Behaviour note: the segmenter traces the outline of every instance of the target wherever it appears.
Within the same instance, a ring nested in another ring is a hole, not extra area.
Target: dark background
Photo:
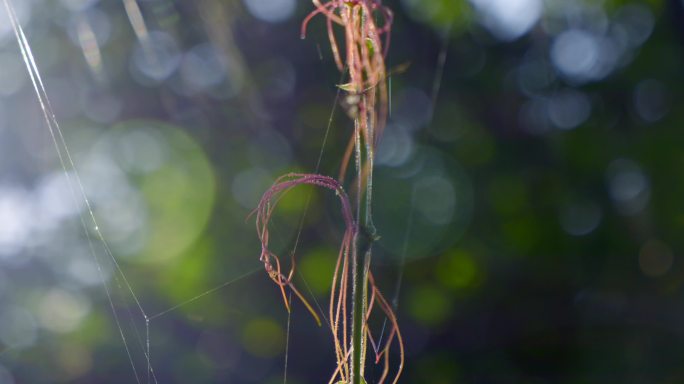
[[[97,231],[76,184],[75,204],[3,7],[0,16],[0,383],[148,383],[146,353],[148,340],[152,367],[158,383],[282,383],[287,344],[288,383],[326,383],[335,365],[331,336],[297,302],[289,319],[278,290],[258,262],[260,247],[250,212],[276,176],[292,171],[315,172],[331,113],[333,117],[318,172],[335,177],[352,127],[335,95],[341,81],[332,59],[322,16],[312,20],[306,40],[299,39],[301,20],[314,8],[309,2],[292,0],[104,1],[75,0],[14,2],[98,226]],[[374,204],[376,225],[382,238],[375,249],[373,269],[386,296],[395,301],[406,344],[405,383],[676,383],[684,381],[684,306],[681,252],[684,247],[684,161],[681,107],[683,14],[681,1],[406,0],[386,2],[396,12],[390,51],[392,114],[378,152]],[[307,211],[298,245],[298,287],[326,309],[332,269],[343,230],[334,196],[302,187],[285,197],[272,224],[273,246],[285,256],[293,249],[303,211]],[[366,379],[373,384],[380,369],[369,365]],[[372,320],[375,334],[382,332],[382,320]],[[76,180],[69,163],[65,173]],[[144,26],[134,16],[139,8]]]

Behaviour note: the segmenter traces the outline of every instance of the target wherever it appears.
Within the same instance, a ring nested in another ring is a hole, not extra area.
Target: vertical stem
[[[357,191],[357,228],[353,246],[352,275],[352,317],[351,364],[351,384],[361,384],[362,371],[361,368],[364,321],[364,302],[363,293],[365,285],[363,275],[363,264],[360,259],[365,252],[365,245],[363,225],[361,221],[362,216],[361,212],[364,207],[363,198],[362,155],[360,122],[357,116],[355,120],[355,145],[357,177],[358,186]]]
[[[372,220],[371,206],[372,192],[372,174],[373,160],[372,139],[362,133],[372,131],[365,116],[355,118],[355,135],[356,161],[358,182],[357,199],[357,207],[358,227],[354,242],[353,259],[353,272],[352,309],[351,384],[361,384],[365,383],[363,378],[366,346],[366,319],[368,296],[368,276],[372,250],[372,244],[376,238],[375,229]],[[367,105],[364,95],[360,104],[360,112],[364,115]]]
[[[371,16],[366,7],[361,4],[346,7],[348,52],[347,57],[351,82],[355,87],[356,96],[360,98],[358,113],[354,119],[355,133],[355,146],[357,177],[357,228],[353,244],[352,259],[353,278],[352,299],[352,332],[350,364],[351,370],[350,384],[366,384],[363,376],[365,367],[367,326],[366,317],[368,302],[368,287],[369,269],[372,252],[372,244],[376,239],[371,210],[372,200],[372,183],[376,121],[375,114],[376,105],[375,90],[368,92],[366,82],[375,83],[373,78],[375,74],[369,60],[368,33],[367,24]]]
[[[358,235],[355,244],[357,250],[353,262],[353,298],[352,315],[353,319],[352,328],[352,337],[351,376],[352,384],[361,384],[362,371],[361,368],[364,321],[363,317],[364,299],[363,290],[364,292],[363,264],[359,259],[359,242]]]

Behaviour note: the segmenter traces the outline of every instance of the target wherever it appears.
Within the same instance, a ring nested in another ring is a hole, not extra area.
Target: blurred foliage
[[[24,28],[99,228],[93,228],[72,169],[63,170],[44,122],[3,7],[0,18],[0,383],[282,383],[285,353],[288,349],[288,383],[316,383],[328,378],[335,360],[328,328],[317,326],[301,305],[295,302],[290,315],[258,260],[260,249],[250,212],[277,176],[292,171],[337,175],[352,128],[336,95],[340,79],[331,57],[324,22],[313,20],[306,40],[299,40],[300,22],[314,6],[292,0],[149,0],[114,2],[92,0],[12,1]],[[404,383],[678,383],[684,380],[681,316],[684,310],[682,251],[684,247],[684,166],[681,101],[684,31],[684,2],[648,0],[399,0],[385,2],[395,10],[389,66],[408,70],[391,75],[392,115],[377,154],[374,213],[381,239],[374,254],[374,273],[387,298],[397,307],[408,356]],[[295,251],[298,287],[327,315],[327,296],[343,225],[335,198],[305,186],[285,195],[274,214],[271,243],[287,264]],[[376,383],[380,370],[369,361],[368,383]],[[147,371],[147,342],[154,376]],[[373,318],[371,324],[381,330],[383,321]]]

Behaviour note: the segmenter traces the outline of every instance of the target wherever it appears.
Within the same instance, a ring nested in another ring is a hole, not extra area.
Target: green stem
[[[354,240],[353,259],[352,324],[351,384],[366,384],[363,378],[366,346],[366,318],[368,298],[368,276],[373,243],[376,239],[376,232],[372,220],[371,206],[372,192],[372,183],[373,151],[371,143],[365,143],[360,132],[359,119],[356,119],[356,164],[358,175],[358,184],[357,217],[359,223],[357,233]]]
[[[367,282],[368,276],[366,267],[370,259],[371,253],[372,240],[363,230],[358,234],[355,243],[357,253],[354,261],[353,272],[353,301],[352,314],[353,318],[352,331],[352,360],[351,364],[352,368],[352,384],[360,384],[364,383],[362,366],[363,366],[365,343],[365,314],[367,306]],[[360,259],[363,254],[363,263]]]
[[[351,358],[351,371],[350,384],[366,384],[363,377],[366,357],[366,333],[367,329],[366,318],[368,307],[368,281],[370,264],[372,253],[372,244],[377,238],[372,218],[372,187],[375,133],[374,128],[375,98],[369,99],[367,94],[364,90],[364,78],[370,74],[358,71],[358,66],[351,65],[350,70],[351,82],[357,85],[360,98],[359,113],[354,120],[355,128],[355,142],[356,166],[358,183],[357,196],[357,232],[354,239],[352,255],[353,259],[352,322]],[[351,10],[358,12],[357,17],[352,17],[354,24],[353,28],[359,28],[360,42],[360,52],[355,45],[350,51],[347,59],[353,61],[362,59],[356,56],[361,54],[366,48],[367,35],[364,28],[369,16],[365,12],[363,7],[355,7]]]

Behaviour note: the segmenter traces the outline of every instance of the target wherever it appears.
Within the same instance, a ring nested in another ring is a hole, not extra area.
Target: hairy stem
[[[351,358],[352,376],[351,374],[352,384],[362,384],[365,343],[365,313],[367,309],[367,291],[368,271],[367,266],[371,255],[372,239],[363,231],[358,234],[355,244],[356,250],[353,264],[353,298],[352,315],[353,319],[352,332],[352,352]]]
[[[344,384],[365,384],[364,371],[368,344],[373,342],[366,322],[374,303],[381,302],[381,309],[392,321],[392,335],[396,334],[402,351],[400,367],[393,382],[395,384],[400,376],[403,363],[403,346],[394,313],[375,286],[370,270],[373,243],[377,238],[372,218],[372,195],[374,152],[386,121],[388,98],[385,81],[386,75],[384,55],[387,51],[387,46],[383,47],[381,36],[385,37],[385,45],[389,44],[389,34],[393,18],[392,11],[379,0],[313,0],[316,9],[302,22],[302,37],[306,32],[307,23],[317,14],[323,14],[327,19],[328,34],[336,64],[341,71],[348,71],[349,82],[337,86],[347,92],[348,115],[354,120],[354,134],[349,143],[341,166],[339,183],[343,183],[351,156],[355,154],[356,184],[356,210],[354,219],[347,220],[354,226],[347,233],[346,247],[341,252],[344,264],[339,294],[334,291],[338,268],[333,279],[333,291],[331,295],[331,319],[335,318],[333,329],[338,366],[329,383],[333,383],[339,377]],[[391,336],[381,353],[374,347],[377,364],[381,355],[385,354],[385,368],[378,384],[383,383],[389,370],[387,354],[395,336]],[[344,28],[344,50],[340,49],[333,28],[334,23]],[[347,317],[348,291],[349,271],[352,275],[351,316]],[[340,314],[343,318],[342,337],[338,334],[338,321]],[[351,339],[347,338],[347,319],[351,320]],[[376,301],[367,299],[370,286]],[[337,316],[332,307],[337,297]],[[278,278],[276,282],[284,286]],[[351,272],[347,267],[351,263]]]
[[[363,200],[361,142],[360,123],[358,117],[355,121],[355,143],[357,179],[358,186],[357,191],[357,229],[353,244],[352,261],[352,331],[350,364],[351,368],[351,384],[361,384],[362,371],[361,367],[364,332],[364,298],[363,292],[366,285],[363,275],[363,264],[360,259],[370,248],[370,241],[366,241],[364,236],[363,225],[358,219],[362,219],[361,211],[364,207]]]
[[[351,384],[363,384],[364,365],[366,352],[366,316],[368,305],[368,281],[369,269],[372,252],[372,245],[376,238],[376,232],[372,220],[371,204],[372,196],[372,178],[373,156],[372,143],[362,132],[371,130],[367,119],[358,118],[354,120],[356,126],[355,135],[356,163],[358,183],[357,196],[357,218],[358,228],[354,242],[353,259],[352,321],[351,360]],[[363,112],[365,99],[361,106]],[[361,129],[364,125],[366,129]]]

